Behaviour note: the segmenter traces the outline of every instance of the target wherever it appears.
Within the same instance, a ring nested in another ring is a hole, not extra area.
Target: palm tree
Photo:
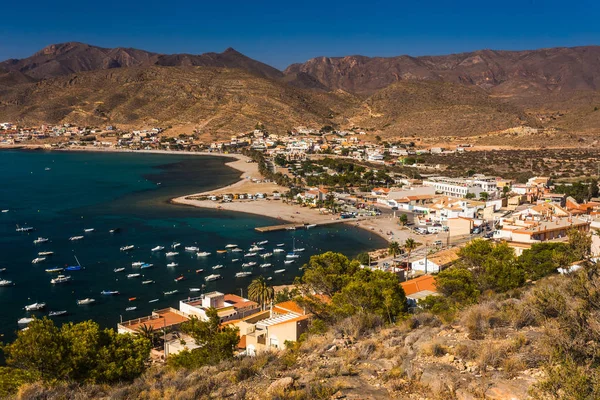
[[[404,248],[407,250],[408,254],[407,259],[407,263],[410,263],[410,257],[412,250],[414,250],[417,246],[417,244],[415,240],[411,238],[407,238],[404,244]]]
[[[270,286],[269,286],[264,277],[260,276],[252,281],[248,288],[248,295],[249,299],[256,302],[260,304],[263,310],[264,310],[266,304],[272,301],[274,297],[274,289]]]
[[[388,254],[392,256],[392,257],[396,257],[396,255],[401,253],[401,248],[398,242],[396,241],[394,241],[390,243],[388,249]]]
[[[136,332],[138,336],[148,339],[150,342],[153,347],[156,341],[157,333],[155,329],[150,325],[142,324],[141,326],[137,328]]]

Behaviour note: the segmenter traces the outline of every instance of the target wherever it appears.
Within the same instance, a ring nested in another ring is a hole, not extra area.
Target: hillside
[[[482,89],[455,84],[429,81],[399,81],[377,92],[365,100],[361,110],[350,120],[356,125],[369,130],[385,131],[388,135],[426,137],[461,136],[474,136],[522,125],[536,126],[536,121],[526,115],[519,107],[504,103],[491,97]]]
[[[0,63],[0,68],[10,71],[17,71],[36,79],[43,79],[67,75],[78,72],[130,67],[171,66],[200,66],[238,68],[262,77],[277,78],[284,76],[279,70],[245,56],[231,48],[221,53],[207,53],[199,55],[183,54],[159,54],[131,48],[104,48],[76,42],[50,45],[30,57],[22,59],[11,59]]]
[[[236,69],[200,67],[146,67],[142,68],[123,68],[79,73],[45,80],[32,84],[15,85],[9,88],[0,89],[0,119],[34,124],[43,121],[49,123],[67,122],[88,125],[101,125],[107,123],[130,125],[143,125],[192,124],[201,127],[203,131],[228,135],[232,132],[243,132],[254,127],[257,122],[263,122],[272,132],[284,133],[293,126],[311,124],[318,126],[330,124],[351,106],[352,97],[346,99],[325,93],[312,93],[270,80]]]
[[[587,90],[600,90],[600,46],[588,46],[587,47],[557,48],[523,51],[503,51],[483,50],[472,52],[439,56],[410,57],[405,55],[396,57],[372,57],[358,56],[336,57],[318,57],[301,64],[290,65],[285,71],[286,75],[303,72],[313,77],[329,89],[340,89],[364,95],[369,95],[395,82],[402,80],[430,80],[475,85],[507,97],[515,96],[524,91],[545,94],[556,91]]]

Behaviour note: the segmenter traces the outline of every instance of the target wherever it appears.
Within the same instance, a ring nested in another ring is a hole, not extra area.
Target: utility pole
[[[163,316],[163,339],[164,350],[165,363],[167,360],[167,350],[166,331],[166,317]]]

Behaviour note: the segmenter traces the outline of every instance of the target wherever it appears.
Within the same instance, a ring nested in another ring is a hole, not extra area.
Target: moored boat
[[[121,247],[120,246],[120,251],[130,251],[134,249],[136,247],[133,245],[126,245]]]
[[[306,228],[307,229],[313,228],[317,226],[316,224],[308,224],[305,226]]]
[[[83,269],[84,268],[78,265],[76,266],[69,266],[64,269],[66,271],[79,271]]]
[[[137,273],[131,273],[133,274],[129,274],[128,273],[127,278],[136,278],[141,276],[141,274]]]
[[[119,295],[120,293],[119,291],[105,290],[101,292],[102,295],[109,296]]]
[[[196,253],[197,257],[206,257],[212,255],[210,254],[212,253],[204,251],[206,252],[200,252]]]
[[[73,236],[69,238],[69,241],[78,241],[84,239],[84,236]]]
[[[93,228],[85,228],[84,231],[86,233],[90,233],[95,231],[95,229]]]
[[[132,265],[132,267],[140,267],[144,264],[146,263],[139,261],[136,262],[133,262]]]
[[[174,242],[171,247],[173,248],[171,249],[176,249],[181,246],[181,243],[175,242]]]
[[[282,247],[286,244],[283,243],[280,243],[280,244],[275,245],[278,247]]]
[[[284,253],[285,251],[284,249],[280,248],[275,248],[273,251],[273,253]]]
[[[149,263],[144,263],[146,264],[142,264],[140,268],[142,269],[146,269],[154,267],[153,266],[153,264]]]
[[[244,257],[253,257],[257,255],[257,253],[253,252],[248,253],[244,254]]]
[[[237,245],[235,244],[228,244],[224,247],[227,249],[232,249],[237,247]]]
[[[285,272],[285,269],[277,269],[279,270],[275,270],[274,273],[277,274]]]
[[[220,274],[212,274],[204,278],[206,282],[214,281],[222,278]]]
[[[59,316],[66,315],[68,312],[66,310],[63,310],[59,311],[50,311],[48,314],[49,317]]]
[[[115,233],[119,233],[121,232],[121,228],[112,228],[114,229],[110,229],[109,232],[109,233],[113,234]]]
[[[179,281],[185,280],[185,277],[182,275],[181,275],[173,280],[176,282],[180,282]]]
[[[243,252],[244,250],[240,248],[235,248],[230,251],[235,252],[237,253],[238,252]]]
[[[171,257],[176,256],[180,253],[176,252],[168,252],[164,255],[167,257]]]
[[[263,263],[265,264],[261,264],[260,267],[261,268],[268,268],[272,267],[272,264],[270,263]]]
[[[120,272],[122,272],[126,269],[122,267],[120,268],[115,268],[113,271],[117,273]]]
[[[44,257],[49,256],[51,256],[55,253],[52,251],[41,251],[43,252],[38,252],[38,256]]]
[[[60,284],[69,282],[71,280],[71,276],[59,275],[55,278],[51,279],[51,283],[54,284]]]
[[[77,300],[77,304],[80,305],[87,305],[91,304],[95,302],[95,299],[91,298],[87,298],[83,299]]]
[[[200,292],[201,290],[201,288],[189,288],[189,291],[192,292]]]
[[[170,295],[178,293],[178,290],[176,289],[174,290],[163,292],[165,296],[166,295]]]
[[[28,311],[37,311],[42,309],[46,307],[46,303],[34,303],[24,307],[25,310]]]
[[[258,241],[257,245],[264,245],[268,243],[270,241],[266,240],[264,240],[259,242]]]
[[[217,250],[216,252],[219,254],[224,254],[228,252],[227,250]]]
[[[204,269],[197,269],[196,272],[197,274],[205,272],[204,271]]]
[[[223,267],[223,265],[219,265],[221,264],[217,265],[216,265],[212,267],[213,270],[220,269],[224,268]]]
[[[187,251],[195,252],[199,251],[199,247],[193,246],[188,246],[184,247],[184,250]]]
[[[45,269],[45,272],[52,273],[58,273],[63,271],[65,269],[60,267],[54,267],[56,268],[51,268]]]
[[[286,260],[285,259],[284,264],[291,264],[295,262],[295,260]]]
[[[33,265],[34,264],[40,263],[46,260],[46,258],[44,257],[38,257],[32,260]]]
[[[244,272],[239,272],[235,274],[236,279],[237,278],[251,276],[252,274],[252,272],[246,271]]]
[[[294,259],[299,258],[299,255],[298,255],[294,253],[288,253],[286,256],[286,258],[290,259]]]
[[[153,252],[156,252],[164,250],[164,247],[159,245],[160,246],[156,246],[150,250]]]
[[[26,325],[30,323],[35,319],[33,318],[22,318],[17,321],[17,323],[20,325]]]
[[[179,264],[175,262],[171,262],[167,264],[167,267],[177,267]]]
[[[265,254],[261,254],[260,257],[264,258],[268,258],[273,256],[273,253],[263,253]]]
[[[2,279],[4,280],[0,280],[0,287],[14,286],[12,285],[14,285],[13,281],[9,280]]]
[[[146,285],[147,284],[153,284],[156,282],[153,280],[144,280],[146,281],[142,281],[142,284]]]
[[[127,311],[134,311],[138,308],[134,306],[130,307],[128,307],[124,310]]]
[[[35,244],[39,244],[48,242],[50,240],[47,238],[39,237],[32,242]]]
[[[30,232],[34,230],[34,228],[32,227],[21,227],[18,225],[17,224],[16,232]]]

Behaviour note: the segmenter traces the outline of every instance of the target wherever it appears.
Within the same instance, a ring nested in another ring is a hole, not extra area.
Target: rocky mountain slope
[[[104,48],[76,42],[70,42],[50,45],[30,57],[22,59],[11,59],[0,63],[0,68],[10,71],[17,71],[37,79],[43,79],[67,75],[78,72],[130,67],[171,66],[200,66],[238,68],[263,77],[278,78],[283,76],[282,72],[265,64],[247,57],[231,48],[221,53],[207,53],[199,55],[183,54],[159,54],[131,48]]]
[[[405,55],[396,57],[369,57],[359,56],[337,57],[318,57],[301,64],[290,65],[284,72],[287,74],[307,73],[329,89],[342,89],[350,92],[368,95],[393,83],[402,80],[428,80],[475,85],[488,90],[497,95],[512,96],[520,92],[533,92],[540,94],[558,91],[589,90],[600,90],[600,46],[588,46],[569,48],[555,48],[525,51],[500,51],[486,50],[441,56],[410,57]]]
[[[597,135],[600,131],[600,47],[555,48],[529,51],[497,51],[487,50],[443,56],[418,57],[402,56],[390,58],[354,56],[333,58],[321,57],[290,66],[283,72],[230,49],[220,53],[166,55],[126,48],[107,49],[80,43],[72,42],[49,46],[29,58],[0,62],[0,119],[22,123],[47,123],[70,122],[87,125],[116,124],[131,126],[148,125],[190,125],[217,138],[251,129],[258,122],[263,122],[271,132],[283,132],[300,125],[319,129],[324,125],[335,125],[344,128],[358,128],[383,137],[415,136],[424,138],[469,137],[485,142],[487,135],[510,128],[522,126],[556,128],[565,139],[578,140],[577,135]]]

